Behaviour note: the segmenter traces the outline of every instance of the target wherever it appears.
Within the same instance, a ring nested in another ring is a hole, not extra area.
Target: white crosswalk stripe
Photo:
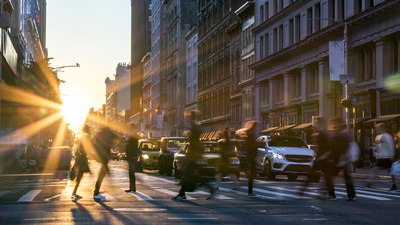
[[[18,202],[32,202],[33,200],[42,190],[31,190],[20,198],[19,197]]]
[[[384,201],[392,201],[392,199],[381,197],[374,196],[370,195],[358,194],[356,191],[356,194],[357,198],[362,197],[372,199]],[[338,194],[342,195],[346,195],[347,197],[347,193],[343,192],[336,191],[335,193]]]
[[[228,189],[224,188],[219,188],[220,192],[221,191],[227,192],[239,195],[248,196],[248,194],[247,193],[235,190]],[[277,198],[263,195],[257,195],[261,198],[266,199],[274,199],[274,200]]]
[[[0,196],[2,196],[12,191],[0,191]]]
[[[172,196],[176,196],[180,193],[172,191],[171,191],[167,189],[152,189]],[[186,198],[189,200],[196,200],[196,198],[192,198],[191,196],[187,195],[186,194]]]
[[[210,195],[210,193],[204,191],[198,190],[195,191],[197,192],[186,192],[189,194],[197,194]],[[231,199],[235,199],[227,196],[226,196],[218,194],[217,195],[216,193],[215,198],[220,199],[226,200]]]
[[[134,192],[129,192],[129,194],[131,194],[135,196],[139,201],[150,201],[155,200],[148,195],[138,191]],[[120,188],[123,190],[125,190],[125,188]]]
[[[259,192],[267,194],[278,195],[278,196],[289,197],[299,199],[312,199],[308,197],[303,197],[296,195],[290,194],[279,192],[275,192],[262,189],[258,188],[253,188],[253,191]],[[245,189],[249,189],[246,187],[241,187],[241,188]]]
[[[296,190],[285,188],[273,186],[267,186],[267,188],[280,190],[282,191],[286,191],[295,193],[299,190]],[[305,192],[303,193],[307,195],[320,196],[320,194],[315,192]],[[342,197],[337,197],[338,199],[342,199]]]

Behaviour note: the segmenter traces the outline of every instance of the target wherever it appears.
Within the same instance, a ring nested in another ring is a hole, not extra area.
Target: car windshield
[[[204,143],[203,146],[204,153],[213,153],[218,152],[219,148],[217,144],[213,143]]]
[[[141,150],[144,151],[159,151],[159,149],[156,143],[150,142],[142,142],[141,145]]]
[[[292,137],[270,137],[268,140],[268,146],[273,147],[307,147],[307,146],[304,142],[304,141],[298,138]]]
[[[187,140],[183,140],[173,139],[171,140],[172,139],[168,140],[168,147],[176,148],[174,147],[181,148],[183,146],[186,141]]]

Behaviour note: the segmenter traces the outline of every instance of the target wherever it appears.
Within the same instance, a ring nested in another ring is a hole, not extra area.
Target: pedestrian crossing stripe
[[[20,198],[19,197],[18,202],[32,202],[33,200],[42,190],[31,190]]]
[[[248,194],[246,193],[234,190],[223,188],[220,187],[219,190],[222,191],[236,194],[241,195],[248,196]],[[276,200],[276,198],[274,197],[267,196],[263,195],[259,195],[259,197],[263,199],[267,199]]]
[[[176,196],[180,193],[172,191],[165,189],[152,189],[169,195],[176,197],[174,196]],[[186,196],[187,200],[196,200],[196,198],[192,198],[191,196],[187,195]]]
[[[258,188],[253,188],[254,191],[263,193],[268,194],[276,195],[281,196],[294,198],[299,199],[312,199],[309,197],[304,197],[296,195],[290,194],[279,192],[275,192],[262,189]],[[248,187],[242,187],[240,188],[247,189],[248,189]]]
[[[290,189],[286,188],[271,186],[267,186],[267,188],[280,190],[296,193],[299,191],[297,189],[295,190]],[[307,195],[320,196],[320,194],[315,192],[302,192]],[[342,199],[344,198],[340,197],[337,196],[338,199]],[[304,199],[306,197],[300,197]],[[308,188],[311,189],[315,189],[313,188]],[[301,188],[303,187],[298,187]]]
[[[133,195],[140,201],[150,201],[155,200],[148,195],[138,191],[134,192],[128,192]],[[124,191],[125,191],[125,188],[120,188]]]

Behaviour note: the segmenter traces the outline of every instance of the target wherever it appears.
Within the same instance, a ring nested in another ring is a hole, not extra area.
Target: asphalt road
[[[123,191],[128,188],[128,177],[127,162],[114,161],[110,163],[111,172],[103,181],[101,192],[107,199],[100,201],[94,201],[93,192],[100,165],[93,161],[90,165],[93,174],[85,174],[82,181],[78,193],[84,197],[77,201],[72,201],[70,195],[75,184],[67,179],[68,171],[58,171],[28,175],[15,176],[0,180],[0,224],[45,224],[116,224],[398,224],[400,220],[400,192],[390,192],[386,190],[392,186],[388,179],[381,179],[374,188],[366,188],[362,186],[364,178],[355,176],[357,198],[356,202],[347,202],[346,192],[342,177],[336,179],[336,194],[340,198],[336,201],[322,201],[314,197],[321,192],[320,187],[321,183],[312,184],[307,192],[310,197],[300,197],[295,194],[302,181],[289,182],[285,176],[278,176],[276,181],[268,181],[263,178],[256,178],[254,191],[259,197],[247,197],[247,180],[243,175],[240,179],[240,188],[232,191],[233,183],[225,177],[217,196],[212,200],[204,200],[209,194],[207,189],[203,188],[187,194],[188,201],[174,201],[170,199],[179,192],[178,180],[172,177],[158,175],[157,171],[147,171],[137,174],[137,193],[127,193]]]

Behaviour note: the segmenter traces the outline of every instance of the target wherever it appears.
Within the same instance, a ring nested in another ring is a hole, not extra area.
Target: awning
[[[304,123],[302,124],[301,124],[293,128],[292,129],[292,130],[296,130],[296,131],[308,128],[308,127],[312,126],[312,123]]]
[[[278,132],[283,131],[284,128],[286,130],[291,128],[297,125],[286,125],[288,126],[280,127],[279,128],[274,130],[274,132]]]
[[[370,117],[365,117],[361,118],[356,118],[356,123],[362,122],[370,119]],[[353,122],[353,119],[350,119],[350,123],[352,126]]]
[[[270,127],[270,128],[260,131],[260,133],[266,133],[272,131],[273,131],[278,128],[280,127]]]
[[[393,115],[388,115],[380,116],[376,118],[366,121],[364,122],[367,123],[382,122],[386,122],[390,120],[396,119],[396,118],[400,117],[400,114],[391,114]]]
[[[242,128],[236,131],[234,132],[237,134],[244,133],[248,130],[246,128]]]
[[[211,138],[213,140],[217,140],[223,130],[224,129],[219,129],[221,130],[217,130]]]

